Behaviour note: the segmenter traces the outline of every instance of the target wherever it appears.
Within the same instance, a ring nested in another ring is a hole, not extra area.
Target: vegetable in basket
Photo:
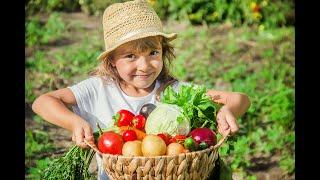
[[[125,126],[132,125],[132,121],[135,115],[131,112],[125,109],[122,109],[120,110],[112,117],[115,123],[118,127],[123,126]]]
[[[149,115],[146,122],[145,129],[147,134],[153,134],[166,133],[172,136],[179,134],[186,135],[190,132],[190,124],[188,119],[183,115],[178,106],[172,104],[168,104],[158,103],[156,107]]]
[[[169,134],[165,133],[160,133],[156,135],[160,137],[164,140],[164,141],[166,145],[169,145],[170,143],[171,136]]]
[[[167,146],[166,155],[177,155],[181,153],[185,153],[186,151],[186,150],[183,145],[182,145],[178,143],[172,143]]]
[[[161,103],[168,104],[175,106],[178,112],[172,114],[176,119],[173,123],[177,125],[171,129],[175,135],[179,134],[183,134],[187,135],[192,129],[204,127],[212,129],[214,132],[216,129],[216,114],[220,106],[212,101],[206,94],[206,89],[202,86],[189,85],[191,86],[181,86],[178,92],[174,91],[170,85],[165,90],[161,99]],[[83,149],[74,145],[66,154],[52,161],[44,172],[42,179],[94,179],[89,173],[88,169],[95,152],[93,149]],[[149,132],[157,129],[147,126],[149,120],[155,118],[150,122],[157,124],[155,120],[165,115],[160,113],[152,118],[147,115],[151,115],[156,108],[152,109],[153,105],[146,113],[146,131]],[[113,131],[118,132],[127,130],[129,125],[131,125],[133,116],[129,116],[129,118],[124,121],[117,121],[116,125],[119,126]],[[157,136],[161,141],[160,146],[156,146],[159,155],[162,155],[166,153],[166,146],[165,141],[158,136]],[[137,132],[138,139],[143,139],[146,135],[144,132],[140,131],[136,128],[130,126]],[[145,146],[141,145],[141,147],[148,151],[155,151]],[[94,134],[96,141],[99,135],[97,131]],[[154,132],[155,134],[162,133],[167,133],[160,130],[158,133]],[[178,125],[185,126],[184,128],[177,127]],[[162,108],[162,110],[167,109],[174,109],[172,108]],[[118,127],[125,124],[126,126]],[[170,116],[166,114],[166,118]],[[173,118],[168,118],[172,121]],[[185,133],[180,133],[181,130]]]
[[[123,139],[122,138],[119,134],[116,133],[111,131],[106,131],[108,132],[105,132],[99,137],[98,142],[98,148],[102,153],[115,154],[122,154],[122,147],[124,143]]]
[[[146,121],[146,118],[141,114],[136,115],[133,119],[132,122],[133,127],[134,127],[140,130],[144,130],[145,125]]]
[[[142,142],[138,140],[133,140],[135,141],[129,141],[124,144],[122,150],[122,154],[125,156],[141,156],[143,155],[142,152],[141,148],[142,144]]]
[[[139,112],[139,114],[143,115],[145,118],[148,118],[149,115],[156,107],[157,106],[151,103],[147,103],[145,104],[141,107],[141,108]]]
[[[144,156],[158,156],[165,155],[166,151],[166,145],[162,138],[156,135],[155,135],[149,134],[151,135],[147,135],[142,141],[142,145],[141,147],[143,155]]]
[[[216,143],[216,135],[211,129],[207,128],[196,128],[190,133],[192,137],[196,142],[198,144],[202,143],[203,145],[204,143],[207,144],[209,146],[215,145]]]
[[[170,143],[178,143],[183,144],[185,140],[187,137],[188,136],[182,135],[178,135],[180,134],[176,135],[169,140]]]
[[[205,86],[201,86],[192,84],[188,85],[183,85],[180,87],[178,92],[175,92],[171,86],[168,86],[163,93],[161,100],[162,103],[171,104],[178,106],[183,115],[187,118],[190,124],[191,129],[200,128],[206,127],[212,129],[214,132],[216,129],[216,114],[221,106],[221,105],[213,102],[210,97],[206,94],[207,90]]]
[[[197,150],[198,146],[198,145],[195,140],[191,137],[189,137],[185,139],[184,143],[184,147],[189,150],[192,151],[193,151]]]
[[[120,134],[124,135],[122,134],[128,130],[131,130],[135,131],[135,132],[137,136],[137,140],[141,140],[142,142],[142,140],[146,135],[145,131],[144,133],[143,131],[131,126],[123,126],[119,127]]]
[[[135,131],[133,130],[127,130],[123,132],[122,137],[125,142],[130,141],[138,140],[137,139],[137,135]]]

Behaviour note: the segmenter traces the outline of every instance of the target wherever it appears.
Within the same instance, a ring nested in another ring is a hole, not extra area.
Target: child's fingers
[[[230,130],[230,128],[224,129],[222,129],[218,127],[218,132],[224,136],[227,136],[229,134]]]
[[[228,131],[230,128],[225,119],[218,121],[221,123],[218,123],[218,132],[224,136],[227,136],[229,132]],[[221,125],[222,124],[224,125]]]
[[[223,131],[228,129],[229,128],[229,124],[228,124],[224,115],[222,114],[224,113],[218,113],[217,118],[218,127]]]
[[[85,148],[87,147],[87,145],[84,141],[84,132],[83,130],[81,131],[76,131],[75,134],[76,144],[78,147]]]
[[[236,133],[239,129],[239,127],[237,123],[236,119],[232,114],[228,113],[226,115],[226,120],[229,126],[230,126],[230,130],[231,134],[232,134]]]
[[[90,142],[94,142],[94,139],[92,130],[89,126],[89,128],[86,128],[84,129],[85,139]]]

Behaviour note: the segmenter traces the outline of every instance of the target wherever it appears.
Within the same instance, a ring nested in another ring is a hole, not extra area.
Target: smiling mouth
[[[148,74],[142,75],[134,75],[132,76],[143,77],[147,77],[151,75],[152,73]]]

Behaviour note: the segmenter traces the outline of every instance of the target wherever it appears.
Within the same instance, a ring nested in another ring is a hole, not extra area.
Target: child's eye
[[[151,51],[150,55],[154,56],[159,54],[159,52],[157,51]]]
[[[135,55],[133,54],[128,54],[130,55],[126,55],[125,58],[132,59],[136,58],[135,57]]]

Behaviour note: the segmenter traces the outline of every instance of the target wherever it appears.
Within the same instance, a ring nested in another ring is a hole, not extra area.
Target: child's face
[[[135,50],[130,42],[117,48],[114,52],[112,65],[116,68],[120,77],[124,80],[127,85],[131,85],[137,88],[142,89],[149,88],[157,78],[161,71],[163,66],[162,53],[162,46],[159,41],[157,48],[153,49],[148,49],[143,52],[139,52]]]

